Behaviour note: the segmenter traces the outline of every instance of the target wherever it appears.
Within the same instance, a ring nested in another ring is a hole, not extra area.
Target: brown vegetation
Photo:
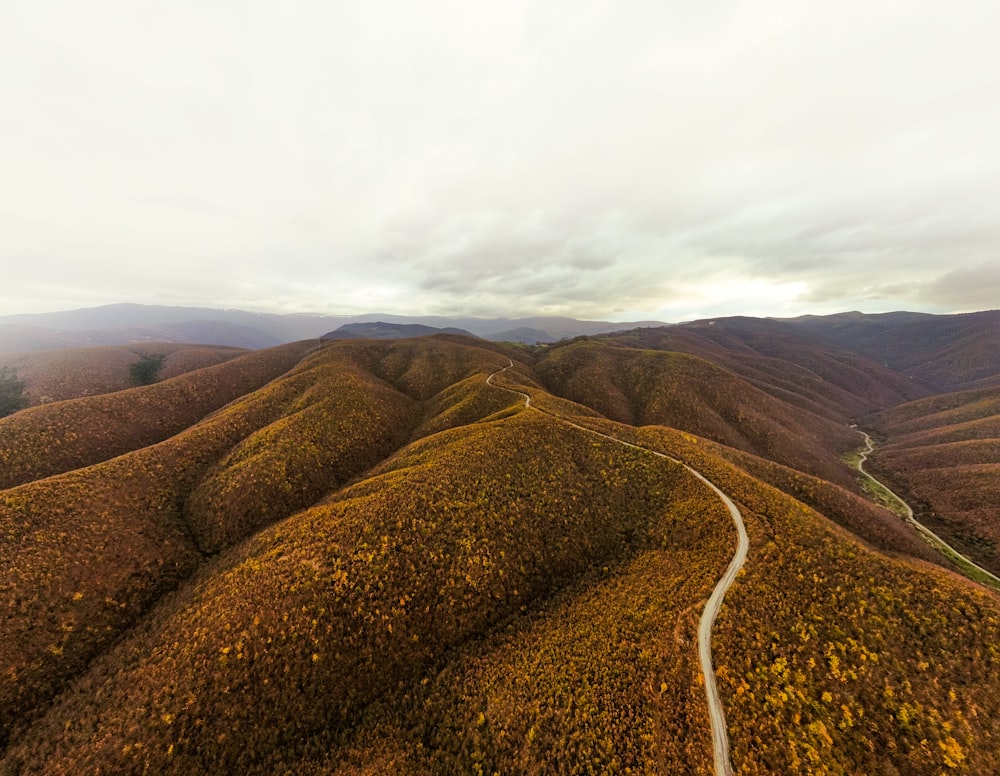
[[[866,424],[882,435],[890,435],[895,439],[933,432],[937,435],[953,434],[959,427],[965,432],[965,436],[948,438],[935,435],[931,441],[940,442],[994,436],[996,419],[1000,416],[1000,386],[940,394],[894,407],[865,420]],[[979,429],[984,429],[985,433],[980,435],[975,432]]]
[[[554,349],[535,369],[551,391],[593,408],[612,420],[635,425],[663,425],[684,430],[846,485],[853,483],[854,476],[838,459],[838,454],[856,446],[857,436],[844,424],[801,410],[754,387],[734,373],[692,355],[617,347],[590,340]]]
[[[103,659],[9,755],[59,770],[123,769],[165,772],[274,772],[303,736],[344,729],[366,705],[401,682],[412,681],[441,654],[540,597],[571,583],[595,564],[614,564],[638,549],[664,541],[664,526],[653,520],[669,506],[674,481],[687,476],[674,465],[533,414],[437,434],[418,444],[333,500],[284,521],[218,559],[156,615],[142,633]]]
[[[0,678],[0,733],[61,687],[156,600],[192,572],[202,552],[215,552],[314,502],[387,455],[406,439],[422,414],[416,402],[358,365],[373,356],[369,347],[362,343],[325,346],[283,377],[255,390],[264,380],[285,369],[313,345],[283,346],[149,387],[39,408],[20,415],[38,424],[6,422],[21,433],[8,448],[12,467],[70,468],[84,459],[81,468],[0,492],[0,521],[4,540],[0,548],[0,583],[9,603],[0,663],[11,668]],[[156,418],[157,396],[170,424],[203,414],[223,391],[238,392],[250,393],[181,433],[144,448],[142,417]],[[406,389],[431,391],[433,378],[445,382],[475,368],[475,359],[451,358],[417,371],[405,366],[396,378]],[[379,347],[398,365],[407,353],[418,361],[422,346],[397,347],[390,343]],[[118,408],[128,421],[112,429],[98,425],[109,407]],[[114,452],[113,444],[138,450],[87,466],[87,458],[101,460]],[[64,459],[36,445],[41,441],[70,450]],[[482,361],[498,367],[498,355],[480,350]]]
[[[766,392],[791,404],[835,420],[858,415],[926,395],[929,391],[927,387],[886,367],[882,361],[874,361],[824,338],[815,336],[787,321],[735,317],[700,321],[657,329],[642,329],[601,339],[615,344],[696,355],[732,370]]]
[[[994,387],[944,394],[905,404],[866,419],[865,423],[880,439],[870,467],[905,496],[920,519],[961,552],[994,573],[1000,573],[1000,523],[996,520],[1000,510],[1000,389]]]
[[[307,350],[308,344],[296,343],[264,351],[260,351],[149,386],[29,408],[0,421],[0,488],[6,488],[97,463],[160,441],[180,432],[211,412],[261,386],[292,368]]]
[[[301,344],[252,354],[144,388],[34,408],[0,422],[0,451],[19,485],[0,491],[0,599],[5,605],[0,653],[0,773],[516,773],[709,773],[711,761],[708,721],[695,646],[698,613],[736,545],[731,519],[712,492],[675,463],[574,427],[559,418],[677,457],[702,472],[738,502],[749,525],[751,553],[719,616],[712,647],[738,774],[1000,772],[1000,600],[922,559],[934,557],[892,515],[862,499],[838,453],[858,447],[846,413],[875,406],[899,388],[878,369],[864,382],[864,360],[841,360],[847,377],[834,379],[839,356],[797,355],[786,339],[743,325],[702,335],[698,356],[591,341],[545,350],[532,368],[524,356],[496,381],[529,394],[540,413],[484,381],[517,354],[459,337]],[[878,465],[924,472],[945,457],[939,490],[990,464],[996,447],[987,436],[955,445],[880,447]],[[987,420],[978,398],[885,413],[880,433],[907,422],[909,439]],[[726,344],[741,355],[709,364],[705,354]],[[801,359],[814,378],[776,366],[785,357]],[[952,425],[921,420],[944,411]]]
[[[1000,373],[1000,310],[956,315],[933,315],[901,312],[867,316],[855,313],[827,316],[811,316],[794,321],[797,328],[820,334],[901,373],[946,390],[970,387],[979,381],[991,379]]]
[[[739,773],[855,773],[927,774],[947,772],[994,773],[1000,768],[1000,734],[992,723],[1000,712],[1000,600],[947,572],[889,559],[859,545],[802,505],[706,452],[699,440],[665,429],[642,429],[635,438],[669,452],[697,467],[745,507],[750,517],[751,558],[726,600],[717,625],[717,674],[726,707],[734,762]]]
[[[129,368],[143,355],[163,356],[163,360],[159,373],[159,379],[166,379],[199,369],[221,363],[246,353],[244,349],[213,346],[150,342],[139,345],[101,346],[0,353],[0,365],[14,368],[26,384],[26,395],[31,406],[118,391],[133,387]]]

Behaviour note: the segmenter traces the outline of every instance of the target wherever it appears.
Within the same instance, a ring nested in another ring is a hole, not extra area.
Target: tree
[[[26,406],[27,399],[24,393],[25,383],[17,378],[16,370],[10,367],[0,367],[0,417],[8,415]]]
[[[138,386],[149,385],[156,381],[163,362],[165,358],[165,354],[141,354],[139,360],[131,364],[129,368],[131,379],[134,385]]]

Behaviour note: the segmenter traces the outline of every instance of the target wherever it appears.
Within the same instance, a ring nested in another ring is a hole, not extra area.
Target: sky
[[[30,0],[0,8],[0,315],[130,302],[287,312],[517,316],[543,314],[607,320],[684,320],[734,314],[783,316],[851,310],[957,312],[1000,307],[1000,4],[992,0],[837,0],[731,0],[430,0],[426,2],[307,0]]]

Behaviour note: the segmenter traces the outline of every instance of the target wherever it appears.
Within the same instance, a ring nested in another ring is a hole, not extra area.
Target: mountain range
[[[429,316],[418,317],[376,313],[360,315],[277,314],[203,308],[126,304],[115,304],[94,308],[48,313],[0,316],[0,352],[83,346],[132,344],[146,342],[168,342],[239,347],[257,349],[300,340],[318,338],[344,326],[376,323],[426,326],[440,329],[457,328],[492,341],[548,342],[577,336],[624,330],[646,325],[663,326],[662,321],[622,323],[578,320],[564,317],[537,317],[513,319]]]
[[[0,654],[0,773],[257,773],[348,774],[397,773],[712,773],[713,731],[697,647],[700,613],[738,546],[733,519],[706,479],[732,499],[746,526],[750,550],[711,627],[711,650],[733,770],[739,773],[1000,773],[1000,588],[987,576],[1000,571],[1000,312],[947,316],[900,313],[775,319],[729,318],[574,335],[548,344],[514,344],[450,332],[402,338],[321,338],[338,327],[326,321],[298,340],[249,350],[216,343],[129,342],[0,353],[0,366],[18,370],[29,406],[0,420],[0,592],[5,608]],[[875,440],[867,470],[909,502],[917,519],[950,545],[952,555],[927,542],[855,468],[865,431]],[[82,324],[91,332],[113,330],[106,307]],[[957,552],[989,573],[974,580],[961,575]],[[155,363],[153,383],[136,385],[134,364]]]

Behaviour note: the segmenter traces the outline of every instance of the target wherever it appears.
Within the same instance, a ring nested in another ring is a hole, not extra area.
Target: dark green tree
[[[23,380],[18,379],[16,370],[10,367],[0,367],[0,417],[8,415],[26,406],[27,399],[24,393],[25,385]]]
[[[139,386],[147,385],[151,384],[157,380],[160,369],[165,358],[165,354],[140,354],[139,360],[131,364],[129,368],[131,379],[134,385]]]

